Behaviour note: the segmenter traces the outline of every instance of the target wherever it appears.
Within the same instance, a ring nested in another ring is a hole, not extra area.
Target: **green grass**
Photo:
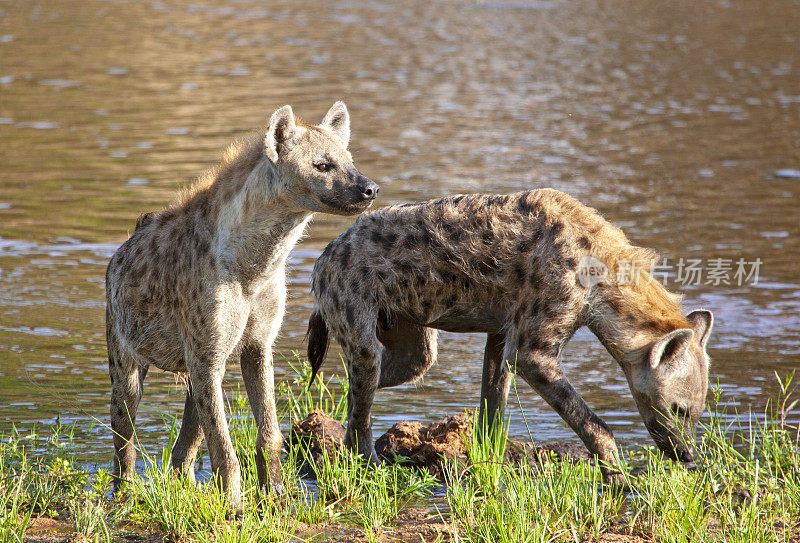
[[[606,533],[633,534],[658,542],[730,541],[734,542],[789,541],[800,536],[800,446],[797,427],[788,423],[786,414],[796,407],[793,377],[779,379],[780,393],[760,417],[711,410],[697,434],[698,468],[690,470],[664,459],[659,452],[649,447],[623,456],[622,474],[631,492],[626,493],[603,486],[600,469],[590,464],[550,461],[511,466],[503,462],[508,442],[508,422],[502,419],[492,432],[476,426],[466,438],[468,461],[448,464],[447,505],[439,512],[454,542],[532,542],[601,540]],[[360,458],[344,450],[325,456],[317,467],[318,480],[311,484],[298,478],[296,460],[303,454],[299,447],[291,447],[281,463],[289,495],[282,499],[258,494],[254,461],[255,426],[244,394],[236,393],[229,406],[231,434],[242,465],[243,505],[241,518],[231,519],[225,497],[212,481],[196,484],[175,477],[169,467],[169,446],[155,455],[139,450],[146,466],[114,503],[109,499],[111,476],[102,469],[92,474],[76,465],[71,432],[62,428],[0,436],[0,543],[20,543],[33,517],[46,516],[68,522],[78,540],[102,542],[118,540],[121,531],[155,531],[174,541],[225,542],[323,540],[342,529],[358,528],[363,539],[376,542],[390,529],[399,515],[410,506],[435,508],[429,496],[438,483],[426,473],[395,464],[365,467]],[[308,366],[295,359],[296,379],[278,385],[280,413],[286,422],[298,420],[314,409],[324,409],[341,421],[346,414],[346,385],[336,377],[321,377],[307,390]],[[164,430],[176,437],[177,420],[167,418]],[[712,405],[719,405],[721,393],[718,389]]]

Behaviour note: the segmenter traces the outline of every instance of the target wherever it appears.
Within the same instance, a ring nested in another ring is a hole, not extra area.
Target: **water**
[[[716,324],[710,344],[713,380],[724,386],[728,405],[760,411],[776,389],[773,372],[784,374],[800,367],[800,182],[794,174],[800,167],[800,3],[714,0],[682,6],[649,0],[471,2],[467,1],[334,2],[178,1],[0,0],[0,432],[59,422],[77,424],[76,440],[87,463],[108,464],[111,454],[111,433],[106,427],[109,386],[105,359],[103,278],[106,261],[131,230],[138,213],[166,206],[175,192],[216,161],[227,143],[240,133],[263,128],[271,111],[288,102],[307,120],[317,122],[336,98],[346,100],[352,115],[352,150],[361,171],[381,184],[381,204],[423,200],[447,194],[476,191],[504,192],[546,186],[561,189],[600,209],[638,244],[655,248],[668,259],[667,286],[684,294],[687,308],[705,307],[715,312]],[[379,392],[374,411],[376,436],[400,419],[432,420],[478,404],[483,338],[478,335],[442,334],[440,361],[420,384]],[[612,426],[623,447],[650,444],[618,367],[589,332],[580,332],[564,354],[564,366],[577,389]],[[309,278],[313,262],[327,242],[348,226],[351,219],[319,215],[290,259],[290,302],[276,351],[278,380],[293,377],[284,357],[305,348],[302,341],[310,309]],[[174,376],[153,370],[148,377],[139,423],[141,443],[154,448],[166,443],[162,420],[180,413],[184,395]],[[519,385],[522,407],[537,439],[576,439],[555,414],[524,384]],[[681,259],[705,264],[699,285],[680,284],[676,272]],[[737,284],[734,275],[739,258],[749,265],[760,259],[758,279]],[[728,283],[706,284],[715,259],[729,259]],[[518,409],[512,413],[512,435],[527,433]],[[240,379],[234,364],[225,383],[233,390]],[[327,370],[336,368],[334,349]]]

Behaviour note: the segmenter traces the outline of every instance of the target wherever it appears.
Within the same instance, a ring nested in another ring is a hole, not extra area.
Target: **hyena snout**
[[[658,448],[672,460],[677,461],[687,464],[694,463],[696,456],[696,451],[690,441],[694,433],[694,425],[690,425],[683,427],[673,427],[668,421],[655,419],[652,423],[646,425]]]
[[[353,168],[348,171],[348,175],[353,186],[362,200],[374,200],[378,195],[380,188],[377,184],[362,174],[354,168]]]

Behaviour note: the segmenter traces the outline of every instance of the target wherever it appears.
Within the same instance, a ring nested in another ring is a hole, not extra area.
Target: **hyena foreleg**
[[[276,494],[285,494],[285,488],[280,468],[280,454],[282,449],[283,439],[278,423],[275,402],[273,361],[270,346],[260,345],[252,345],[244,348],[241,357],[241,366],[248,397],[257,427],[255,458],[259,486],[266,494],[270,489]]]
[[[552,348],[544,348],[539,350],[535,349],[518,350],[518,354],[516,370],[562,418],[576,433],[581,439],[590,453],[600,461],[604,477],[609,482],[614,481],[616,470],[612,467],[618,464],[618,452],[612,431],[604,421],[595,414],[573,387],[561,370],[557,356],[553,354]]]
[[[230,436],[224,408],[225,403],[222,388],[222,379],[225,369],[225,362],[227,358],[222,356],[212,357],[202,354],[200,349],[186,346],[186,363],[190,376],[195,407],[206,439],[213,473],[218,479],[223,491],[227,493],[230,507],[238,508],[241,501],[241,469]]]

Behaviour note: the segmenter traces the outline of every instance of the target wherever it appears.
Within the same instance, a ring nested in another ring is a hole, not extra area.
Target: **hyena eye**
[[[320,172],[325,172],[331,169],[332,165],[331,164],[322,162],[323,163],[317,163],[313,165],[316,170]]]

